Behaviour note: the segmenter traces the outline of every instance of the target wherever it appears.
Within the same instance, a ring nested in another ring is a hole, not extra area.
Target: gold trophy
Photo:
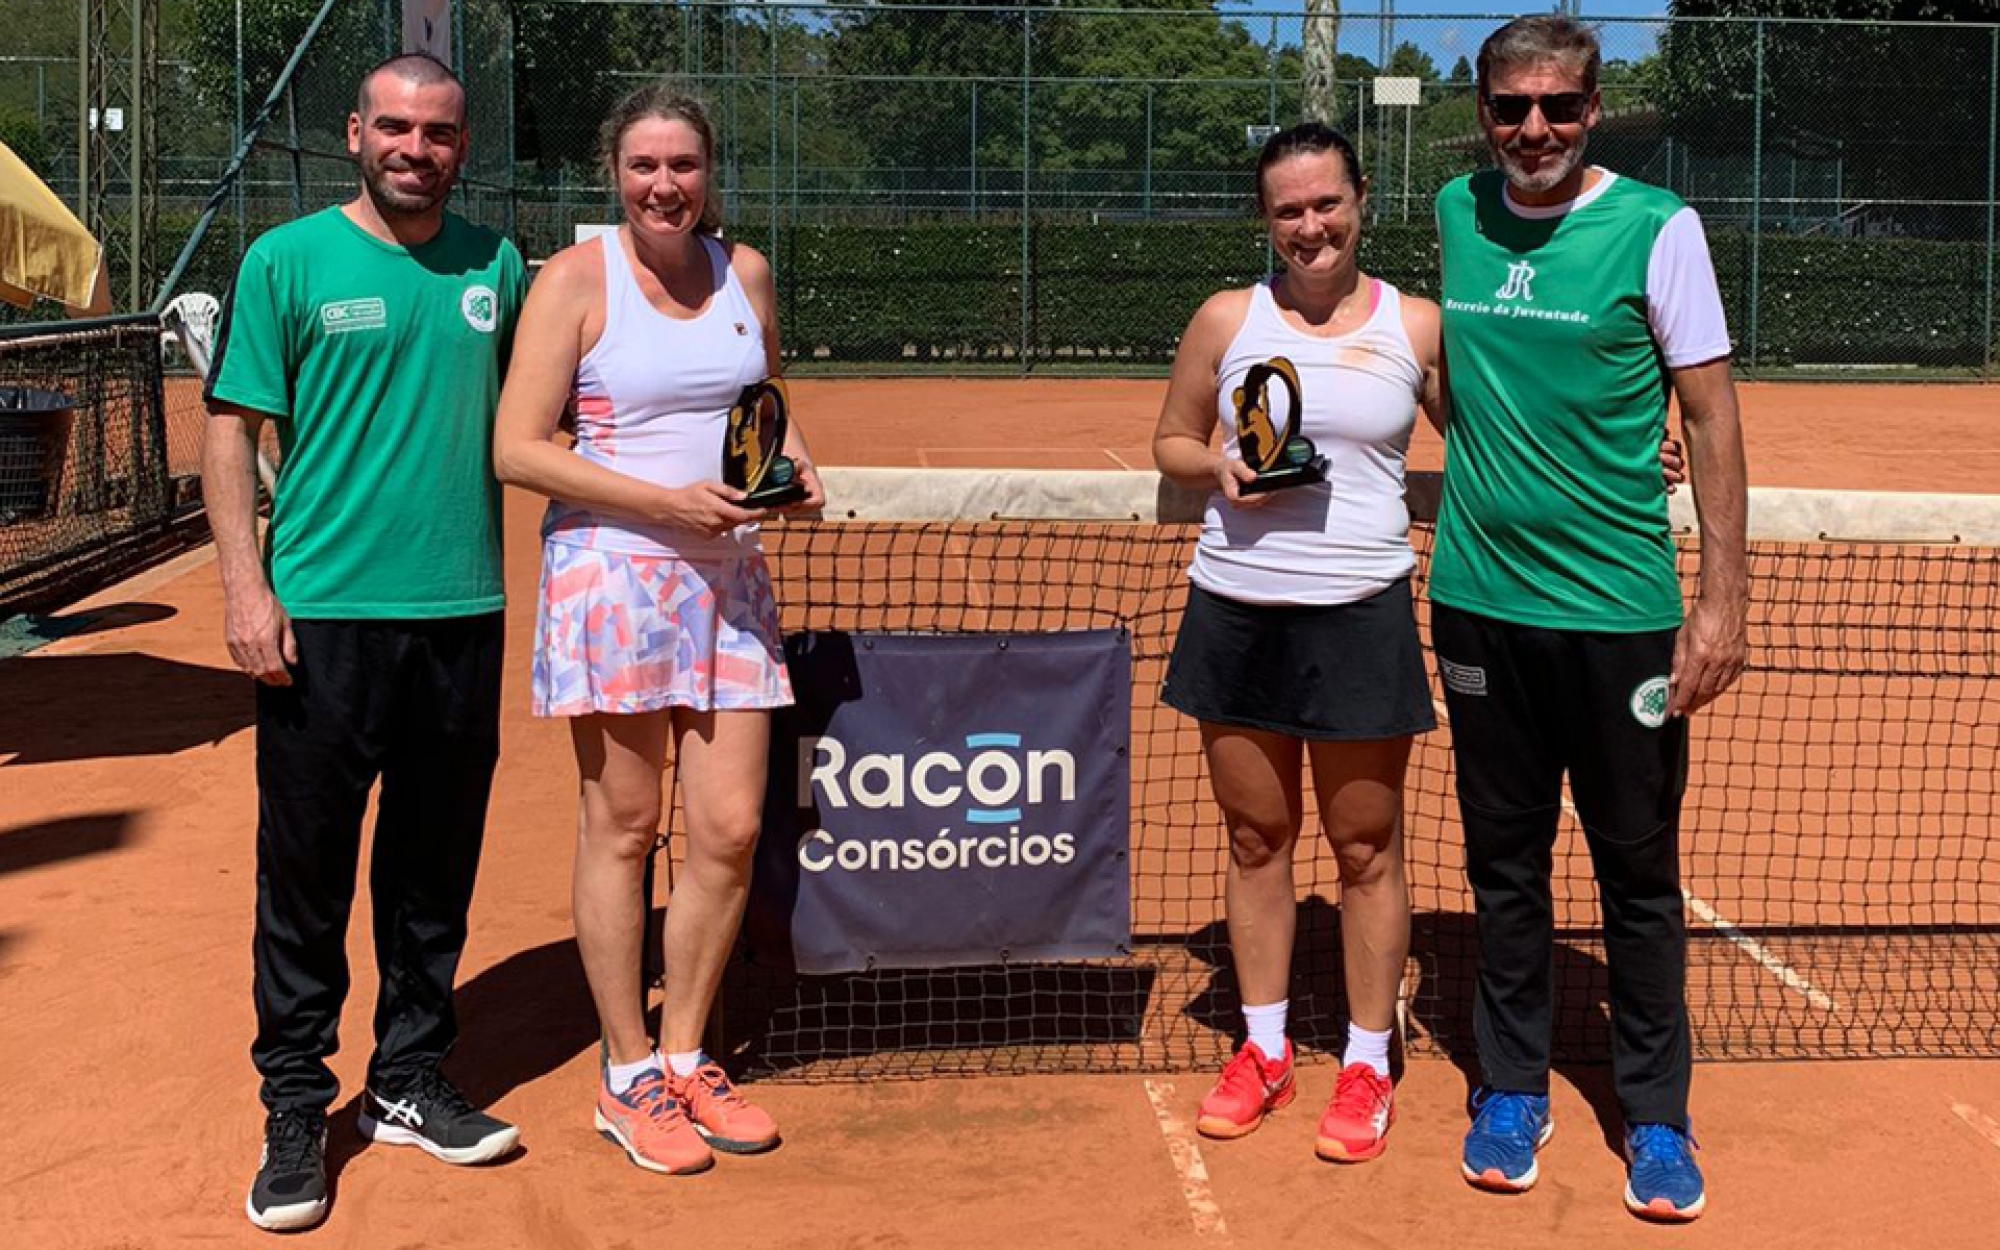
[[[1248,495],[1324,481],[1327,462],[1310,440],[1297,433],[1302,412],[1302,389],[1296,369],[1288,358],[1276,357],[1248,369],[1242,385],[1231,393],[1236,415],[1237,442],[1243,461],[1257,474],[1252,481],[1239,484],[1239,494]],[[1271,389],[1273,379],[1281,383],[1285,394],[1282,431],[1274,417]]]
[[[745,386],[728,414],[723,445],[722,482],[746,492],[746,507],[764,509],[781,507],[804,499],[807,493],[794,461],[782,453],[788,422],[788,396],[782,379],[773,377]]]

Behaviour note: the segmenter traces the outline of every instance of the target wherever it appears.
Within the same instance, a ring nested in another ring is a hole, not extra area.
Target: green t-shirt
[[[1530,627],[1623,633],[1673,628],[1681,622],[1682,606],[1658,454],[1666,416],[1670,377],[1648,320],[1647,277],[1655,240],[1682,203],[1670,193],[1622,177],[1565,215],[1537,219],[1520,216],[1502,202],[1503,174],[1489,169],[1447,184],[1436,201],[1442,250],[1442,326],[1451,405],[1442,498],[1429,589],[1435,602]]]
[[[520,254],[505,238],[450,214],[433,240],[412,249],[383,242],[331,208],[265,233],[248,248],[225,310],[208,383],[209,397],[274,416],[282,455],[265,555],[274,593],[290,615],[305,619],[408,619],[453,617],[495,611],[504,606],[498,485],[490,469],[493,415],[526,282]]]

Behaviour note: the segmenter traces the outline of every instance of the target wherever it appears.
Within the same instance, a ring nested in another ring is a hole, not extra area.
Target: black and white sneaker
[[[439,1073],[432,1072],[396,1089],[369,1088],[365,1093],[358,1123],[362,1136],[384,1144],[412,1145],[445,1162],[458,1165],[486,1163],[505,1156],[516,1148],[519,1136],[517,1128],[473,1108],[463,1094]]]
[[[245,1205],[249,1221],[262,1229],[279,1232],[297,1231],[313,1227],[325,1219],[329,1206],[325,1167],[326,1116],[318,1111],[279,1111],[267,1115],[263,1151],[258,1172]]]

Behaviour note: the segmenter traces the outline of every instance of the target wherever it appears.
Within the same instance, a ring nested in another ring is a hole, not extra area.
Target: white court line
[[[1683,888],[1682,895],[1689,909],[1698,918],[1787,987],[1803,996],[1810,1005],[1825,1012],[1834,1013],[1839,1009],[1833,998],[1813,985],[1803,976],[1766,947],[1744,932],[1707,902]],[[1561,799],[1563,809],[1580,824],[1580,816],[1566,790]],[[1433,696],[1432,702],[1443,723],[1450,724],[1444,701]]]
[[[2000,1148],[2000,1124],[1969,1104],[1954,1102],[1951,1108],[1955,1114],[1994,1147]]]
[[[1133,471],[1136,467],[1123,460],[1116,452],[1104,447],[1101,452],[1122,470]]]
[[[1227,1238],[1228,1232],[1223,1214],[1211,1191],[1206,1167],[1192,1134],[1173,1109],[1175,1086],[1170,1082],[1146,1080],[1144,1084],[1167,1146],[1169,1156],[1180,1179],[1182,1192],[1197,1235]]]

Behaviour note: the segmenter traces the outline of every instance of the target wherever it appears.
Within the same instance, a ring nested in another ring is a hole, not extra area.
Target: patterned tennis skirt
[[[675,706],[704,710],[747,710],[790,705],[794,696],[784,663],[778,610],[762,553],[753,548],[741,556],[693,562],[676,557],[636,555],[547,542],[544,549],[532,673],[533,713],[545,717],[648,712]]]

